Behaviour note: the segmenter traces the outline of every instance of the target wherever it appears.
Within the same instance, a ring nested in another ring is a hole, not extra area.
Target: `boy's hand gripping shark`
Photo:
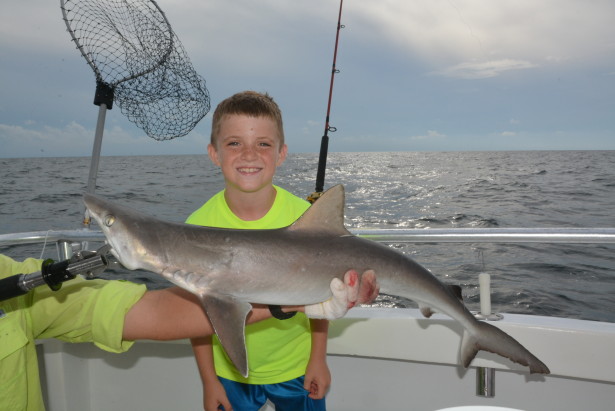
[[[434,310],[452,317],[464,327],[460,353],[462,364],[467,368],[479,350],[492,352],[529,367],[531,373],[549,373],[547,366],[509,335],[492,325],[476,319],[456,296],[427,270],[406,256],[382,244],[352,235],[344,226],[344,189],[340,184],[328,190],[294,223],[286,228],[267,230],[239,230],[214,228],[162,221],[130,208],[115,204],[90,194],[84,194],[85,205],[104,233],[113,253],[126,268],[147,270],[160,274],[168,280],[198,296],[225,350],[239,371],[247,377],[248,371],[244,332],[246,316],[251,309],[250,303],[285,305],[306,305],[326,301],[331,297],[330,284],[334,277],[342,278],[350,268],[360,272],[375,270],[382,293],[413,299],[427,318]]]

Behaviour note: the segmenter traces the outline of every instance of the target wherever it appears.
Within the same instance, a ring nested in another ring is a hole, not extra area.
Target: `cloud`
[[[335,151],[336,147],[351,147],[351,149],[346,149],[341,151],[385,151],[408,150],[432,150],[448,137],[446,135],[434,130],[429,130],[424,134],[410,136],[406,135],[400,136],[384,136],[380,134],[355,136],[343,136],[332,138],[330,145],[330,151]]]
[[[62,13],[58,2],[52,7],[38,1],[23,2],[9,10],[4,10],[0,26],[0,48],[5,49],[35,49],[40,47],[41,39],[44,39],[44,46],[47,52],[64,50],[68,48],[75,48],[70,40],[70,36],[66,31],[66,26],[62,18]]]
[[[319,122],[314,120],[307,120],[305,124],[302,128],[301,130],[304,135],[313,135],[315,131],[319,129],[324,130],[324,125],[322,121]]]
[[[444,138],[447,136],[444,134],[442,134],[434,130],[428,130],[427,134],[426,135],[422,135],[412,136],[411,139],[416,140],[431,140]]]
[[[44,127],[41,129],[33,129],[17,125],[0,124],[0,145],[3,145],[2,155],[9,157],[15,156],[22,157],[44,153],[51,155],[57,154],[61,155],[58,151],[57,147],[62,147],[62,151],[66,152],[66,155],[74,155],[75,152],[85,148],[83,144],[86,129],[82,126],[76,123],[72,123],[61,129],[50,127]],[[27,121],[29,126],[31,121]]]
[[[38,152],[46,153],[46,155],[68,156],[81,155],[87,155],[91,153],[91,147],[94,137],[94,132],[75,122],[72,122],[61,128],[46,126],[39,129],[25,127],[18,125],[0,124],[0,143],[3,147],[3,156],[23,156],[34,155]],[[118,130],[112,130],[104,133],[112,136],[118,133]],[[26,121],[27,125],[32,125],[32,122]]]
[[[407,51],[409,60],[419,58],[433,67],[454,66],[470,61],[512,61],[564,63],[590,65],[599,60],[612,59],[613,44],[611,39],[615,37],[615,26],[610,21],[615,13],[615,3],[611,0],[599,0],[591,2],[580,2],[576,0],[508,0],[488,1],[466,0],[418,0],[412,1],[383,0],[375,2],[358,2],[348,9],[348,14],[356,14],[364,22],[387,37],[387,41]]]
[[[0,124],[0,146],[2,150],[0,157],[15,157],[50,156],[56,157],[91,156],[95,133],[95,129],[89,129],[76,122],[72,122],[61,128],[48,126],[37,129],[16,125]],[[160,153],[162,151],[169,154],[204,153],[208,138],[196,131],[191,132],[188,136],[170,141],[158,142],[148,137],[142,132],[135,132],[119,126],[106,127],[103,134],[102,155],[143,155]]]
[[[538,67],[531,62],[518,60],[505,59],[500,60],[481,62],[468,62],[462,63],[437,71],[430,73],[446,77],[466,79],[480,79],[494,77],[498,76],[507,71],[527,69]]]
[[[515,148],[527,140],[532,148],[542,135],[553,149],[561,142],[548,134],[554,127],[565,128],[571,133],[601,140],[594,147],[612,148],[612,88],[603,86],[615,73],[615,26],[611,21],[615,11],[614,0],[420,0],[345,1],[337,65],[342,75],[336,77],[331,121],[340,131],[330,134],[332,150],[411,150],[464,149],[482,133],[489,133],[480,143],[515,141]],[[278,0],[217,2],[187,0],[159,1],[198,72],[206,79],[214,107],[222,98],[245,88],[271,92],[283,109],[285,129],[290,148],[295,152],[316,151],[322,134],[339,2],[324,0],[297,2]],[[6,80],[0,110],[0,156],[26,155],[90,155],[94,132],[95,113],[92,105],[93,73],[70,40],[57,2],[30,0],[15,3],[10,13],[0,14],[0,70]],[[207,116],[189,136],[169,142],[155,143],[115,110],[108,116],[102,151],[107,154],[166,154],[204,152],[211,116]],[[503,138],[516,131],[516,138]]]

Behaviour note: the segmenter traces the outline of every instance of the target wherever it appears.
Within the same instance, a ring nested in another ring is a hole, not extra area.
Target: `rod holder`
[[[491,301],[490,279],[490,275],[486,273],[479,273],[479,280],[480,302],[480,312],[473,312],[473,314],[478,320],[493,321],[501,320],[504,317],[500,314],[492,312]],[[477,367],[476,372],[476,395],[482,397],[491,398],[495,396],[495,369],[488,367]]]
[[[491,398],[495,396],[495,369],[486,367],[477,367],[476,372],[476,396]]]
[[[74,250],[76,246],[74,243],[68,240],[60,240],[56,242],[57,252],[58,250],[58,256],[59,260],[65,260],[70,259],[73,255]]]
[[[478,320],[497,321],[503,319],[503,315],[492,311],[491,301],[490,280],[490,275],[487,273],[479,273],[480,312],[472,311],[472,313]]]

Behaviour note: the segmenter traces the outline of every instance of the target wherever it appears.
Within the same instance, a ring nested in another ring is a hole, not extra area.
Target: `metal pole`
[[[88,180],[87,192],[93,194],[96,188],[96,182],[103,136],[107,107],[104,103],[100,105],[99,110],[94,142],[93,147],[91,162]]]
[[[476,372],[476,395],[483,397],[491,398],[495,396],[495,368],[477,367]]]
[[[88,193],[93,194],[96,188],[96,182],[99,165],[100,156],[102,144],[102,141],[106,116],[107,106],[104,102],[99,105],[99,110],[92,153],[88,180],[87,191]],[[85,227],[89,227],[91,220],[86,208],[84,215],[83,224]]]

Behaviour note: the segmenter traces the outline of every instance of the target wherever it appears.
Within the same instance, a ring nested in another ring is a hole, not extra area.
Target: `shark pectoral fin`
[[[211,293],[200,295],[200,299],[210,321],[225,351],[237,369],[244,377],[248,377],[248,365],[246,348],[245,343],[245,324],[246,318],[252,307],[248,302],[238,300],[234,296]]]

